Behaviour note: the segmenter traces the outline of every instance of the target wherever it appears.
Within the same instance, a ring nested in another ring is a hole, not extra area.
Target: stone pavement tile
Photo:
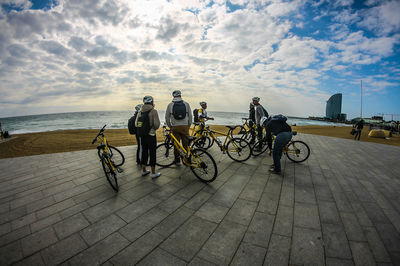
[[[362,228],[358,222],[357,218],[353,213],[349,213],[341,212],[340,214],[346,233],[347,237],[349,240],[358,241],[366,241]]]
[[[250,201],[239,199],[234,203],[233,207],[228,211],[228,212],[225,218],[224,219],[247,226],[250,223],[256,209],[257,205],[257,203]]]
[[[329,187],[327,186],[320,186],[318,185],[314,187],[317,200],[320,201],[334,201],[334,199]]]
[[[198,254],[199,257],[205,259],[218,265],[227,265],[232,259],[235,253],[238,248],[242,238],[246,230],[246,226],[224,220],[217,228],[211,236],[204,245]]]
[[[3,223],[5,224],[0,225],[0,236],[1,236],[10,232],[11,232],[11,223],[9,222],[7,223]]]
[[[298,202],[312,204],[316,204],[316,199],[313,187],[308,187],[296,185],[295,190],[295,202]]]
[[[14,241],[22,238],[30,234],[31,232],[29,226],[27,225],[10,232],[0,237],[0,247],[4,245],[8,244]]]
[[[182,207],[170,215],[166,218],[160,223],[153,228],[154,231],[165,237],[167,237],[171,234],[183,224],[189,217],[193,215],[194,211],[185,207]]]
[[[123,249],[131,243],[123,237],[118,233],[116,232],[103,240],[99,242],[70,259],[68,262],[71,265],[99,265],[105,262]]]
[[[73,215],[83,211],[90,207],[90,205],[86,202],[81,202],[69,208],[64,210],[59,213],[62,218],[64,219],[69,217]]]
[[[94,174],[88,174],[86,175],[74,178],[72,181],[77,185],[81,185],[94,180],[100,178],[98,175]]]
[[[216,193],[212,196],[210,200],[215,202],[222,206],[224,206],[230,208],[234,203],[247,183],[250,177],[246,175],[240,175],[236,174],[231,176],[227,182],[218,189]]]
[[[85,202],[94,197],[99,195],[106,194],[112,195],[115,193],[111,191],[110,190],[110,186],[102,185],[95,188],[93,188],[88,191],[82,193],[78,195],[76,195],[72,197],[75,203],[78,203]]]
[[[73,188],[63,192],[55,194],[54,197],[57,202],[59,202],[72,197],[80,194],[85,192],[89,190],[89,188],[85,185],[74,186]]]
[[[318,230],[311,230],[311,229],[296,227],[295,225],[293,232],[293,236],[291,250],[290,264],[299,265],[324,265],[325,262],[323,244],[321,238],[321,232]]]
[[[154,249],[162,242],[164,238],[155,232],[153,231],[149,231],[140,238],[127,247],[110,259],[110,262],[114,265],[135,265]]]
[[[261,176],[257,175],[256,175],[252,177],[243,190],[240,195],[239,198],[246,200],[257,202],[259,201],[262,194],[264,190],[265,185],[268,181],[268,177]]]
[[[146,213],[131,222],[121,229],[120,228],[119,233],[132,242],[136,240],[136,239],[140,237],[159,223],[168,216],[168,213],[156,207],[151,209]]]
[[[355,214],[356,215],[361,226],[373,226],[373,224],[371,220],[370,220],[361,203],[357,203],[353,202],[351,204]]]
[[[193,197],[184,204],[184,206],[193,210],[198,210],[212,195],[212,194],[202,191],[200,191]]]
[[[363,230],[365,235],[367,239],[371,250],[372,250],[375,260],[379,262],[390,262],[390,258],[388,253],[380,237],[375,228],[376,227],[364,227]]]
[[[80,235],[85,241],[89,246],[91,246],[95,243],[103,239],[109,235],[113,233],[122,227],[127,224],[122,220],[122,219],[117,216],[113,214],[111,214],[111,215],[104,218],[105,219],[100,220],[93,224],[80,231]]]
[[[374,203],[362,203],[362,205],[367,214],[371,221],[375,224],[390,223],[390,221],[385,214],[378,204]]]
[[[128,205],[122,209],[116,212],[117,215],[127,222],[130,222],[145,213],[150,209],[159,204],[162,201],[159,199],[149,195],[139,200]]]
[[[155,265],[166,266],[170,265],[173,266],[186,265],[185,261],[184,261],[173,255],[163,250],[164,249],[157,248],[143,259],[143,260],[138,263],[137,265],[146,265],[157,266]]]
[[[266,253],[266,249],[261,247],[259,247],[246,243],[242,242],[239,247],[230,265],[262,265],[264,260],[264,257]]]
[[[229,210],[229,208],[221,206],[213,202],[209,201],[202,205],[202,207],[194,214],[197,216],[203,219],[216,223],[220,223],[225,216]]]
[[[119,193],[118,196],[126,200],[131,203],[141,198],[155,190],[159,188],[157,185],[148,182],[144,182],[122,193]]]
[[[294,215],[294,225],[297,226],[313,229],[320,230],[320,224],[317,205],[312,204],[296,203],[295,202]]]
[[[43,191],[40,191],[33,193],[23,197],[13,200],[9,202],[10,206],[10,209],[15,209],[20,207],[26,205],[27,202],[33,202],[44,198],[45,197],[42,192]]]
[[[193,216],[181,226],[166,240],[161,244],[161,247],[170,253],[186,261],[190,261],[202,246],[212,233],[217,226],[217,224],[204,220],[196,216]]]
[[[27,256],[32,254],[57,242],[58,240],[54,230],[50,227],[47,227],[47,228],[32,234],[22,239],[21,240],[22,249],[24,256]]]
[[[393,265],[400,265],[400,252],[391,252],[390,254],[391,256]]]
[[[206,186],[207,185],[202,182],[194,182],[181,189],[176,193],[176,195],[184,198],[189,199],[191,198]]]
[[[212,194],[212,195],[216,193],[221,186],[225,183],[225,181],[221,181],[217,179],[211,183],[208,183],[202,190],[202,192],[206,192]]]
[[[294,196],[295,198],[294,190],[295,192],[294,187],[284,186],[282,186],[279,203],[280,207],[281,205],[293,208],[294,206]]]
[[[369,192],[370,194],[375,200],[380,207],[385,210],[385,209],[389,210],[393,210],[394,209],[391,203],[379,192],[375,189],[375,191],[373,192]]]
[[[78,214],[62,220],[62,221],[58,223],[53,226],[59,238],[62,239],[74,233],[79,231],[84,228],[90,225],[90,224],[81,213],[78,213]]]
[[[400,214],[396,210],[390,209],[392,210],[387,209],[383,209],[383,210],[385,214],[389,219],[393,225],[397,230],[400,234]]]
[[[371,252],[369,248],[368,243],[364,242],[361,242],[349,241],[353,256],[354,261],[356,266],[359,265],[361,266],[376,265],[376,263]]]
[[[283,206],[279,205],[278,210],[273,231],[274,234],[291,237],[292,233],[293,219],[293,208],[291,207]]]
[[[270,238],[275,218],[275,216],[259,212],[255,212],[255,213],[246,233],[243,241],[252,244],[260,246],[268,249],[268,245]]]
[[[188,199],[184,197],[182,197],[176,194],[174,194],[174,195],[165,200],[158,205],[159,208],[169,213],[172,213],[182,206]]]
[[[35,213],[31,213],[29,214],[16,219],[11,222],[11,226],[12,230],[15,230],[23,226],[28,225],[36,221],[37,219]]]
[[[318,204],[320,219],[322,223],[339,224],[341,224],[341,220],[338,212],[336,206],[335,202],[325,201],[318,201]]]
[[[23,258],[23,254],[20,241],[16,241],[12,243],[7,245],[0,248],[0,265],[8,265]]]
[[[154,197],[162,199],[166,199],[173,195],[175,193],[179,190],[179,188],[170,184],[167,184],[153,191],[150,195]]]
[[[257,211],[275,215],[276,213],[277,208],[280,196],[281,188],[281,183],[275,181],[271,181],[273,177],[271,176],[266,186],[258,205]]]
[[[201,258],[197,257],[196,257],[187,265],[192,266],[215,266],[216,264],[209,262]]]
[[[48,196],[57,194],[61,192],[69,190],[76,186],[72,181],[68,181],[58,185],[54,186],[51,187],[42,191],[44,196]]]
[[[389,253],[392,252],[400,252],[400,235],[397,231],[392,224],[377,224],[376,227],[378,233],[386,248]]]
[[[271,239],[271,241],[265,258],[264,265],[278,266],[281,265],[288,265],[289,261],[290,244],[290,240],[291,241],[289,237],[282,236],[280,235],[272,234]]]
[[[49,216],[43,219],[37,221],[31,224],[30,225],[30,226],[32,233],[36,232],[46,227],[54,224],[62,220],[59,214],[57,212],[56,214]]]
[[[53,214],[68,208],[74,206],[75,204],[75,202],[71,199],[67,199],[67,200],[60,202],[45,208],[40,210],[36,212],[36,215],[38,219],[42,219]]]
[[[331,258],[327,257],[326,260],[326,266],[354,266],[354,264],[352,260],[347,260],[335,258]]]
[[[0,214],[0,224],[2,224],[16,219],[26,215],[28,212],[27,213],[27,208],[24,206],[17,209],[12,210],[8,212],[6,212],[2,214]]]
[[[41,256],[39,252],[29,257],[24,258],[23,260],[16,262],[18,263],[12,264],[15,266],[32,266],[45,265]]]
[[[89,208],[82,212],[88,220],[92,223],[93,223],[99,220],[104,217],[109,215],[114,212],[119,210],[129,204],[127,201],[119,197],[113,197],[99,204]]]
[[[59,264],[77,254],[87,248],[87,246],[80,236],[77,233],[71,236],[48,247],[41,251],[42,257],[46,265],[55,265]]]
[[[322,223],[323,239],[324,244],[325,248],[325,253],[327,257],[331,257],[343,259],[352,259],[352,255],[344,229],[342,225],[336,224],[326,224]]]
[[[341,212],[352,212],[353,210],[351,206],[350,202],[347,198],[346,193],[333,192],[333,194],[337,207],[337,209]]]
[[[56,202],[53,196],[50,196],[43,199],[36,201],[32,203],[29,203],[25,206],[26,208],[27,213],[30,213],[47,207],[52,205],[56,203]]]
[[[2,214],[2,213],[10,211],[10,204],[9,202],[5,202],[5,203],[0,204],[0,214]]]

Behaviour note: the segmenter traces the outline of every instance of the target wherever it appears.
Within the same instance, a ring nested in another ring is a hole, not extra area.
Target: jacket
[[[276,136],[280,133],[283,132],[292,132],[291,126],[286,123],[286,122],[275,120],[270,120],[266,125],[266,134],[268,146],[271,150],[272,148],[272,134]]]
[[[167,107],[165,115],[165,120],[169,128],[170,127],[184,125],[190,126],[192,123],[192,112],[190,106],[187,102],[183,101],[186,107],[186,110],[187,114],[184,119],[180,120],[176,120],[173,115],[173,106],[175,102],[182,101],[182,98],[180,97],[174,97],[174,98],[170,104]]]
[[[150,128],[149,135],[154,136],[156,135],[156,131],[160,126],[160,122],[157,110],[155,110],[153,105],[149,104],[144,104],[141,108],[138,114],[135,123],[136,128],[137,126],[138,118],[141,116],[142,112],[146,112],[150,111],[149,114]]]
[[[255,106],[255,121],[257,125],[257,126],[261,126],[260,123],[261,118],[265,116],[264,113],[263,107],[260,103],[259,105]]]

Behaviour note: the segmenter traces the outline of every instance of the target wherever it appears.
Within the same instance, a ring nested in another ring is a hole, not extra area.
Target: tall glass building
[[[340,119],[341,110],[342,104],[342,95],[341,93],[337,93],[337,94],[332,95],[327,102],[326,107],[326,117],[332,119]]]

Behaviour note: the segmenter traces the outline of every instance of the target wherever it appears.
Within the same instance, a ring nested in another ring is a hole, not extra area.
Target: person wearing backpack
[[[292,130],[290,126],[286,122],[287,118],[282,115],[276,115],[263,120],[262,122],[266,129],[266,134],[269,151],[267,152],[270,157],[272,152],[273,162],[275,163],[271,167],[269,171],[273,173],[280,174],[281,172],[281,165],[280,161],[282,154],[282,150],[284,146],[288,144],[292,137]],[[272,134],[276,136],[274,143],[274,147],[272,149]]]
[[[250,131],[252,136],[251,139],[250,144],[254,144],[255,143],[256,133],[254,128],[253,127],[254,124],[256,120],[255,119],[255,110],[253,102],[251,102],[249,106],[249,123]]]
[[[136,134],[140,137],[139,156],[141,161],[142,171],[142,177],[147,175],[151,172],[145,168],[148,161],[148,157],[150,156],[150,164],[153,179],[158,177],[162,174],[155,172],[156,158],[156,145],[157,147],[156,131],[160,126],[160,122],[159,118],[158,113],[154,108],[154,100],[152,96],[145,96],[143,99],[144,104],[138,113],[135,124],[136,128]]]
[[[136,161],[137,165],[141,165],[141,162],[139,153],[140,149],[139,150],[140,144],[140,139],[136,131],[136,120],[138,113],[143,105],[144,104],[139,104],[135,106],[135,110],[134,114],[128,121],[128,128],[129,132],[131,135],[135,135],[136,139],[137,147],[136,157]]]
[[[188,141],[186,137],[189,135],[189,129],[192,123],[192,114],[190,106],[187,102],[183,101],[181,95],[181,91],[175,90],[172,94],[173,98],[172,102],[168,105],[166,111],[165,116],[165,120],[169,128],[171,128],[173,134],[179,142],[180,140],[184,148],[187,149],[188,145]],[[180,151],[174,147],[175,163],[177,166],[181,166],[180,159]]]
[[[268,113],[263,106],[259,103],[260,99],[259,97],[253,97],[252,100],[255,107],[255,120],[257,127],[257,137],[259,141],[259,146],[254,148],[256,151],[260,151],[262,148],[262,141],[261,141],[263,137],[263,126],[261,122],[261,121],[263,117],[267,118],[269,117]]]

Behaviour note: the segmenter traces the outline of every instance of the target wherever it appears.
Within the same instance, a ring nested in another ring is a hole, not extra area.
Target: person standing
[[[262,141],[261,141],[263,137],[263,126],[261,123],[262,118],[264,117],[268,118],[268,113],[263,106],[259,103],[260,99],[259,97],[253,97],[252,100],[255,107],[255,120],[257,127],[257,136],[259,143],[258,147],[253,148],[257,151],[260,151],[262,148]]]
[[[254,126],[256,120],[255,119],[255,107],[253,103],[251,102],[249,106],[249,122],[250,132],[252,137],[251,138],[250,144],[254,144],[255,142],[256,134],[255,130],[253,126]]]
[[[180,140],[184,148],[187,149],[189,143],[186,137],[189,135],[189,129],[192,123],[192,114],[190,106],[187,102],[183,101],[181,95],[181,91],[175,90],[172,94],[173,98],[172,102],[168,105],[166,111],[165,116],[165,120],[169,128],[171,128],[173,134],[179,142]],[[180,151],[174,146],[175,165],[179,166],[181,165],[180,158]]]
[[[265,126],[266,130],[266,134],[269,151],[267,152],[270,157],[272,152],[274,165],[268,170],[273,173],[280,174],[281,172],[281,165],[280,161],[282,154],[282,150],[284,146],[288,144],[292,137],[292,130],[290,126],[286,122],[287,118],[282,115],[276,115],[267,119],[263,119]],[[276,136],[274,143],[274,147],[272,149],[272,134]]]
[[[145,168],[148,161],[148,157],[150,156],[150,160],[149,164],[151,168],[152,176],[153,179],[158,177],[162,174],[155,172],[156,158],[156,147],[157,143],[156,136],[156,130],[159,128],[160,124],[158,113],[154,108],[154,100],[152,96],[145,96],[143,99],[144,105],[140,109],[137,116],[135,125],[136,125],[137,134],[140,138],[139,155],[141,161],[142,171],[142,177],[147,175],[151,172]]]
[[[362,119],[355,124],[356,130],[356,132],[354,136],[354,140],[357,140],[355,139],[360,140],[361,133],[364,125],[364,120]],[[358,139],[357,138],[358,136]]]
[[[208,120],[214,120],[214,118],[213,117],[209,117],[206,110],[207,108],[207,103],[203,101],[199,103],[201,107],[198,112],[199,116],[199,119],[201,123],[206,124],[204,123]]]
[[[129,119],[128,124],[128,129],[130,134],[135,135],[137,145],[136,160],[137,165],[139,166],[141,165],[140,154],[139,156],[140,146],[140,138],[137,133],[136,128],[136,120],[138,113],[143,105],[144,104],[139,104],[135,106],[135,111],[133,116]]]

